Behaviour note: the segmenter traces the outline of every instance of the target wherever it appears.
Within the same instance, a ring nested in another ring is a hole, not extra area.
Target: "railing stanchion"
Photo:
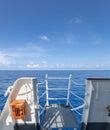
[[[48,75],[46,73],[46,106],[50,105],[49,104],[48,97]]]
[[[67,100],[66,105],[69,105],[69,101],[70,91],[71,84],[72,76],[71,74],[69,77],[68,89],[67,96]]]

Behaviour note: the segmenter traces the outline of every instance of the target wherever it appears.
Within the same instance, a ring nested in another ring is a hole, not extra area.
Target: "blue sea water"
[[[85,82],[86,78],[91,77],[103,77],[110,78],[110,70],[88,70],[84,71],[76,70],[78,71],[67,70],[63,71],[65,70],[58,71],[54,70],[55,71],[50,70],[46,71],[36,71],[38,70],[30,71],[26,71],[28,70],[22,71],[15,71],[1,70],[0,73],[0,110],[3,110],[3,108],[7,99],[7,97],[4,97],[4,94],[8,86],[12,86],[15,80],[22,77],[35,77],[37,78],[39,83],[45,80],[45,74],[48,74],[49,77],[68,77],[71,73],[72,75],[72,79],[79,84],[85,84]],[[71,89],[78,95],[83,98],[84,98],[85,90],[85,86],[79,86],[73,85]],[[71,99],[70,97],[71,103],[72,103],[74,107],[80,105],[81,105],[82,102],[78,99],[75,97],[70,95]],[[53,84],[53,82],[48,83],[51,84],[51,87],[61,87],[61,83],[63,86],[67,86],[68,84],[68,82],[61,82],[63,81],[55,82],[55,80]],[[57,92],[53,94],[51,91],[50,94],[49,92],[50,97],[54,97],[52,96],[58,97],[62,96],[65,97],[65,92],[61,92],[59,93]],[[45,91],[43,88],[42,84],[40,89],[39,87],[39,94],[41,95],[42,92]],[[41,105],[44,106],[45,102],[45,98],[41,99],[43,100],[40,100]],[[76,113],[75,113],[79,121],[80,119],[81,121],[81,116]],[[82,111],[83,110],[78,111],[81,113]],[[52,103],[54,102],[49,102]]]

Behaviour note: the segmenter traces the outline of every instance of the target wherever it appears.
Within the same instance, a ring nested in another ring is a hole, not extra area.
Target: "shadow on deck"
[[[70,106],[63,105],[53,104],[48,106],[47,105],[45,112],[44,111],[44,115],[43,119],[42,124],[41,124],[44,129],[59,128],[77,128],[78,126],[78,122],[75,116],[74,115],[74,114],[71,110]]]

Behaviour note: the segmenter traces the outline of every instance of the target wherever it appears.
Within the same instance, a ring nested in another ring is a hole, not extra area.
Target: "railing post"
[[[48,75],[46,73],[46,106],[50,105],[49,104],[48,99]]]
[[[71,84],[72,75],[70,73],[69,80],[68,87],[67,96],[67,100],[66,105],[70,104],[69,103],[70,90]]]
[[[34,99],[34,105],[35,109],[34,107],[35,111],[35,117],[36,127],[39,122],[40,124],[39,113],[39,106],[38,93],[38,89],[37,80],[38,79],[34,78],[33,77],[32,82],[33,93]]]

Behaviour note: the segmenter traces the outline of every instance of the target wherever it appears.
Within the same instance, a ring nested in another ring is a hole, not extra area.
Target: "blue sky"
[[[110,69],[110,0],[18,0],[20,1],[14,0],[0,0],[0,69],[15,69],[19,70],[24,69],[36,69],[40,70],[55,69],[59,69],[63,70],[67,69],[74,70],[86,70],[90,69],[94,70],[98,69]]]

